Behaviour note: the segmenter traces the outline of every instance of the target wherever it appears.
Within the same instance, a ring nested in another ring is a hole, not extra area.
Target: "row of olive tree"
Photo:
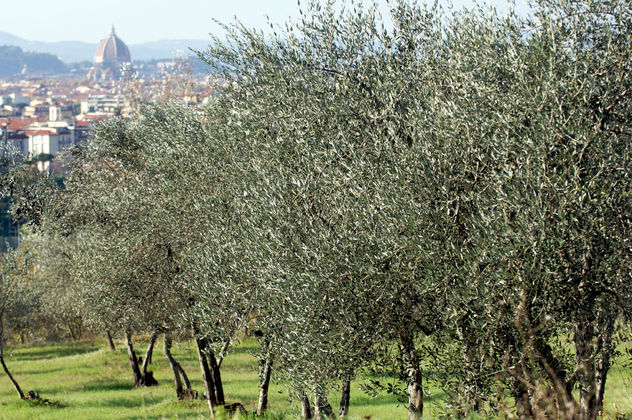
[[[439,11],[399,2],[393,6],[391,28],[384,29],[375,13],[354,8],[343,16],[314,2],[308,17],[271,40],[239,26],[227,27],[230,43],[219,43],[201,56],[229,80],[218,103],[223,129],[242,155],[245,209],[250,209],[252,253],[270,315],[260,321],[276,341],[274,353],[298,388],[312,388],[316,398],[330,381],[346,379],[364,365],[375,363],[374,349],[382,343],[398,343],[408,388],[410,417],[421,414],[423,399],[418,336],[430,335],[449,344],[443,362],[451,367],[454,400],[463,409],[495,409],[493,397],[502,382],[513,395],[519,415],[549,415],[592,418],[601,410],[616,320],[629,316],[630,278],[629,215],[631,9],[629,2],[560,1],[535,3],[532,17],[500,16],[485,9],[446,17]],[[562,338],[571,337],[571,347]]]
[[[173,334],[185,332],[195,337],[210,411],[225,401],[220,372],[221,360],[236,333],[246,328],[261,338],[261,382],[258,412],[265,410],[271,371],[291,385],[305,416],[325,416],[332,411],[325,397],[332,385],[342,384],[341,415],[347,414],[351,379],[365,371],[400,377],[407,389],[374,381],[367,388],[386,388],[407,398],[410,419],[423,415],[423,382],[434,379],[445,388],[454,414],[501,410],[511,394],[517,415],[593,418],[603,409],[604,391],[618,323],[629,320],[631,295],[629,230],[631,213],[630,147],[632,9],[628,1],[536,1],[530,18],[483,9],[449,15],[438,8],[401,1],[392,4],[390,21],[351,2],[349,10],[338,12],[333,3],[310,2],[302,19],[271,38],[238,25],[225,27],[230,42],[217,42],[200,56],[223,75],[218,97],[202,112],[175,105],[145,107],[136,121],[113,120],[98,127],[89,146],[78,154],[64,186],[37,208],[39,271],[59,297],[96,328],[124,332],[136,385],[151,385],[146,356],[141,370],[131,342],[131,331],[164,333],[166,354]],[[183,368],[170,356],[178,395],[193,395],[182,390]]]

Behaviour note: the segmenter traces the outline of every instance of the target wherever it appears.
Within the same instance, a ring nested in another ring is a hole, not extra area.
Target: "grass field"
[[[0,378],[0,419],[164,419],[209,418],[204,401],[178,401],[175,396],[171,373],[168,364],[161,351],[162,343],[158,341],[151,368],[160,384],[156,388],[132,389],[131,373],[123,347],[119,344],[117,350],[113,352],[105,348],[105,343],[100,341],[84,341],[76,343],[63,343],[8,348],[6,360],[9,367],[24,390],[35,390],[44,398],[59,404],[45,405],[19,400],[8,379],[2,374]],[[222,371],[227,402],[240,402],[250,411],[255,409],[258,389],[257,364],[250,352],[256,348],[256,342],[246,341],[225,359]],[[407,419],[406,408],[389,395],[371,398],[358,390],[358,382],[352,386],[350,414],[351,419]],[[608,379],[606,404],[609,418],[615,418],[617,413],[632,413],[632,371],[617,364]],[[298,418],[298,402],[292,402],[285,387],[278,384],[271,384],[269,419]],[[203,388],[193,345],[185,344],[174,345],[173,354],[181,362],[192,381],[193,388],[201,392]],[[424,417],[433,418],[439,417],[442,394],[431,387],[426,393]],[[338,396],[331,394],[330,401],[335,408]],[[137,348],[144,350],[144,343],[138,343]]]

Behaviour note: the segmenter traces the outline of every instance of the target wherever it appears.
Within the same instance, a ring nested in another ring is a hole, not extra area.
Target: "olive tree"
[[[467,143],[476,164],[463,180],[472,200],[460,209],[462,227],[468,240],[466,246],[448,255],[456,264],[444,268],[457,282],[450,299],[454,306],[454,336],[464,344],[464,362],[479,379],[500,368],[512,385],[520,415],[537,415],[543,404],[550,415],[594,419],[602,408],[606,375],[609,369],[614,322],[628,311],[627,300],[630,294],[628,233],[630,134],[627,122],[630,110],[630,10],[628,2],[535,2],[533,17],[499,16],[484,10],[457,17],[446,35],[448,55],[445,70],[440,75],[446,88],[444,98],[437,106],[449,119],[436,129],[447,141]],[[563,336],[572,337],[573,359],[564,356],[567,345],[555,343]],[[572,391],[579,386],[579,401]]]
[[[201,367],[207,388],[206,394],[211,405],[225,403],[220,367],[227,349],[236,333],[245,326],[252,310],[252,296],[255,292],[251,276],[238,265],[238,257],[243,251],[243,244],[236,239],[240,233],[240,211],[235,199],[241,196],[237,187],[238,178],[233,175],[235,152],[232,144],[226,142],[226,138],[219,135],[223,129],[212,117],[212,109],[205,113],[172,103],[164,106],[148,106],[143,110],[140,125],[142,129],[143,161],[147,166],[141,181],[156,190],[151,199],[160,210],[152,213],[164,241],[169,244],[175,271],[170,280],[186,291],[181,303],[178,321],[182,327],[192,330],[199,351]]]
[[[66,183],[66,189],[60,194],[48,215],[47,233],[59,246],[53,247],[59,255],[71,255],[63,260],[72,276],[72,290],[86,315],[88,322],[103,329],[146,330],[165,333],[165,352],[173,368],[178,396],[193,396],[186,373],[169,352],[173,331],[191,331],[196,341],[210,406],[224,403],[220,366],[233,335],[246,324],[251,309],[251,278],[235,268],[234,262],[240,248],[231,237],[235,237],[237,215],[230,199],[235,196],[224,167],[230,165],[230,155],[224,153],[223,138],[212,133],[215,127],[203,113],[173,104],[160,106],[147,106],[140,110],[137,121],[112,120],[98,127],[89,146],[77,159]],[[138,383],[142,383],[143,371],[139,377],[135,354],[127,339],[131,364]],[[50,266],[50,272],[62,273],[56,267]],[[73,255],[67,250],[72,247],[78,251]],[[182,380],[189,391],[182,392]]]
[[[440,89],[434,81],[435,48],[441,42],[440,19],[437,12],[399,2],[393,9],[394,29],[385,30],[374,10],[356,9],[339,15],[331,4],[323,11],[317,3],[310,3],[308,14],[303,20],[272,39],[239,26],[227,27],[230,43],[213,46],[202,58],[224,71],[225,84],[219,102],[227,114],[224,121],[247,159],[247,185],[243,200],[252,217],[249,235],[257,238],[252,255],[262,281],[263,305],[271,309],[261,323],[274,340],[278,368],[294,382],[299,394],[313,388],[316,400],[333,380],[348,380],[359,367],[374,363],[369,356],[374,346],[394,340],[400,345],[410,397],[409,410],[412,418],[421,415],[423,401],[418,349],[414,346],[418,335],[432,334],[438,327],[440,295],[428,262],[440,254],[446,236],[437,231],[440,209],[428,212],[424,206],[443,197],[444,192],[433,167],[427,122],[432,121],[431,103]]]
[[[37,291],[33,290],[29,282],[29,264],[26,253],[10,249],[0,255],[0,364],[4,372],[10,380],[20,399],[24,399],[28,397],[22,390],[17,381],[10,372],[7,366],[4,358],[5,338],[5,323],[6,319],[12,317],[27,316],[33,309],[36,305],[37,297]]]
[[[342,16],[313,2],[301,23],[270,39],[237,25],[226,28],[231,42],[211,48],[203,57],[225,73],[221,102],[234,139],[250,157],[249,186],[244,201],[254,214],[252,234],[260,238],[257,259],[270,311],[267,327],[283,337],[277,350],[283,369],[303,387],[329,381],[346,365],[335,356],[344,354],[352,372],[377,336],[399,341],[408,373],[411,417],[421,413],[421,375],[415,335],[439,332],[458,347],[467,406],[478,410],[494,388],[497,368],[511,382],[521,413],[528,413],[543,380],[551,386],[556,415],[596,416],[607,370],[612,328],[628,294],[627,195],[630,30],[629,7],[626,2],[559,2],[536,3],[533,17],[501,16],[488,9],[444,18],[439,12],[397,1],[392,10],[393,30],[381,28],[374,14],[356,10]],[[572,332],[576,361],[570,372],[556,355],[551,341]],[[380,302],[380,311],[362,313],[364,297]],[[576,382],[580,387],[580,402],[576,402],[571,391]],[[364,333],[366,346],[352,339]],[[345,283],[355,285],[350,294]]]
[[[116,120],[99,127],[91,144],[75,157],[74,167],[67,180],[65,189],[53,198],[44,225],[45,240],[43,246],[60,258],[49,258],[42,268],[42,275],[70,287],[85,319],[92,326],[103,330],[120,329],[124,331],[130,364],[134,373],[136,386],[156,384],[147,369],[157,334],[169,328],[172,315],[178,309],[178,288],[169,281],[174,268],[169,258],[155,258],[169,255],[168,244],[163,243],[160,236],[151,230],[155,225],[143,224],[154,209],[151,202],[143,198],[144,187],[139,179],[143,169],[138,153],[138,145],[122,121]],[[142,366],[131,342],[132,331],[151,331],[152,335]]]

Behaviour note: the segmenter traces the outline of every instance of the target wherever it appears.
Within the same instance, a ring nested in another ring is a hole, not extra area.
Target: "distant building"
[[[55,105],[49,107],[49,121],[59,121],[70,120],[72,119],[73,109],[72,105]]]
[[[18,117],[0,118],[0,126],[7,130],[11,132],[19,131],[24,129],[30,125],[38,122],[38,118],[34,117],[27,117],[22,116]]]
[[[29,137],[22,131],[16,132],[9,132],[5,135],[9,144],[10,144],[19,151],[22,155],[27,156],[28,154]]]
[[[81,114],[95,113],[96,112],[115,113],[124,106],[123,98],[113,95],[100,94],[102,95],[91,95],[86,99],[81,101],[80,106],[80,110]]]
[[[23,112],[22,110],[22,115],[26,117],[33,117],[40,118],[44,119],[49,117],[49,108],[50,108],[49,104],[42,104],[38,105],[31,105],[24,107]]]
[[[73,134],[68,127],[53,127],[41,126],[25,131],[25,133],[28,137],[28,156],[37,156],[43,154],[54,156],[61,151],[73,145],[74,141]]]
[[[4,96],[0,95],[0,105],[8,105],[29,104],[30,102],[30,98],[23,95],[19,93],[11,93],[11,94]]]
[[[94,59],[94,65],[89,71],[87,77],[91,80],[118,80],[121,76],[121,65],[127,63],[131,63],[131,56],[128,48],[124,42],[116,36],[113,25],[109,37],[102,40],[97,48]]]
[[[11,104],[15,105],[20,104],[29,104],[31,99],[27,96],[23,95],[20,93],[11,93],[9,96],[11,103]]]

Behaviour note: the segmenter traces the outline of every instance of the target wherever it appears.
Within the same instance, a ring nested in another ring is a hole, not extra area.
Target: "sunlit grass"
[[[162,342],[157,343],[151,367],[160,386],[133,390],[131,373],[123,347],[119,344],[115,353],[105,348],[105,343],[97,341],[86,341],[77,343],[61,343],[8,349],[6,360],[12,372],[24,390],[35,390],[44,398],[62,404],[61,408],[36,404],[20,400],[6,377],[0,375],[0,419],[155,419],[208,418],[207,408],[203,401],[178,401],[174,393],[172,374],[161,350]],[[248,411],[255,411],[258,394],[257,362],[250,352],[256,348],[256,343],[247,341],[227,356],[222,366],[222,372],[227,402],[241,402]],[[373,399],[357,390],[352,391],[351,408],[351,418],[395,419],[407,417],[405,407],[399,406],[391,396],[383,396]],[[299,414],[297,402],[292,400],[286,387],[280,384],[272,384],[269,394],[271,409],[268,418],[296,418]],[[203,388],[194,347],[191,343],[175,344],[172,351],[177,360],[182,364],[191,379],[193,388],[201,393]],[[138,343],[138,350],[144,350],[144,343]],[[335,405],[336,395],[332,394],[332,405]]]
[[[158,341],[151,368],[160,384],[155,388],[133,389],[131,374],[124,348],[119,344],[116,351],[107,350],[103,341],[84,341],[76,343],[61,343],[13,348],[7,351],[7,363],[24,390],[35,390],[44,398],[62,406],[40,405],[26,401],[20,401],[5,375],[0,376],[0,419],[184,419],[209,418],[204,401],[178,401],[173,390],[172,374],[162,352],[162,342]],[[256,347],[256,342],[247,340],[225,358],[222,371],[227,402],[241,402],[248,411],[255,411],[258,391],[257,363],[251,353]],[[358,390],[359,383],[353,383],[350,412],[350,419],[407,419],[406,407],[389,394],[372,398]],[[630,392],[632,380],[630,368],[617,363],[608,378],[606,404],[609,418],[614,418],[617,413],[632,413],[632,397]],[[266,419],[290,419],[299,417],[299,403],[292,400],[286,387],[281,384],[272,384],[269,394],[271,410]],[[190,342],[174,345],[173,354],[184,367],[192,381],[193,388],[202,393],[203,388],[194,347]],[[442,393],[434,386],[426,390],[424,417],[435,418],[442,414]],[[329,400],[336,411],[339,395],[333,391]],[[138,343],[138,350],[144,350],[144,343]]]

